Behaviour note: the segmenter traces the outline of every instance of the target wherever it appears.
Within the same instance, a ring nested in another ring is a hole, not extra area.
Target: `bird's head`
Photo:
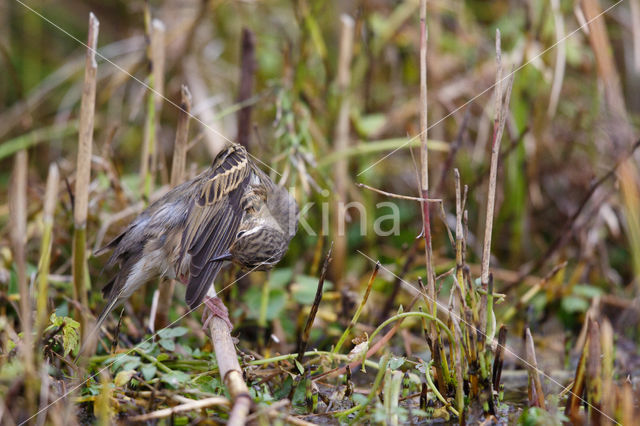
[[[245,269],[254,270],[269,270],[282,259],[288,247],[290,238],[277,227],[270,226],[266,224],[257,224],[252,227],[247,227],[239,230],[234,241],[229,250],[232,261]]]

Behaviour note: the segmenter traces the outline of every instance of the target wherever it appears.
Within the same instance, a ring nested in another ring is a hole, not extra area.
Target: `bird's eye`
[[[245,233],[247,231],[239,231],[236,235],[236,239],[238,239],[242,237]]]

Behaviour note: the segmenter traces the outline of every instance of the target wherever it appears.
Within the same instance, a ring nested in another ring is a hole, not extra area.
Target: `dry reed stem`
[[[344,13],[341,17],[341,29],[336,86],[339,98],[339,109],[336,121],[334,151],[345,151],[349,145],[349,135],[350,125],[349,121],[350,103],[351,66],[354,35],[354,20]],[[335,190],[333,208],[333,222],[332,226],[335,256],[331,266],[332,277],[338,291],[342,288],[347,246],[347,239],[345,233],[345,209],[344,204],[347,198],[348,160],[344,157],[335,162],[334,168],[334,178]]]
[[[148,85],[150,89],[147,93],[147,115],[145,120],[140,171],[140,183],[145,200],[147,202],[153,187],[157,169],[157,137],[158,119],[164,96],[165,40],[165,27],[161,20],[151,18],[148,4],[145,4],[145,23],[149,44],[147,51],[150,72]]]
[[[219,130],[220,124],[211,107],[201,107],[209,102],[209,90],[204,80],[197,60],[192,55],[183,60],[184,70],[188,85],[193,95],[193,113],[198,119],[198,123],[205,135],[204,140],[208,151],[212,159],[225,147],[227,142]]]
[[[579,412],[585,387],[586,365],[589,342],[588,341],[589,337],[587,336],[585,340],[579,360],[577,365],[572,387],[566,402],[565,411],[565,415],[574,423],[579,422],[580,418]],[[587,316],[586,328],[589,329],[592,325],[591,319]]]
[[[175,139],[170,182],[172,188],[180,184],[184,179],[184,173],[186,161],[188,136],[189,130],[189,122],[192,98],[187,85],[181,85],[181,95],[180,108]],[[155,331],[165,327],[168,323],[168,315],[173,296],[175,285],[175,280],[161,280],[158,290],[158,301],[156,307],[156,316],[150,318],[150,323]]]
[[[490,267],[492,233],[497,185],[498,160],[500,155],[500,145],[508,113],[511,91],[513,83],[514,73],[509,76],[505,92],[503,97],[503,74],[500,31],[496,29],[496,58],[497,66],[495,100],[495,113],[491,153],[490,174],[487,201],[481,269],[481,283],[483,291],[488,292]],[[495,329],[487,330],[487,325],[492,323],[492,319],[486,318],[487,312],[487,293],[481,296],[479,311],[479,328],[482,333],[487,335],[487,342],[492,341]]]
[[[209,322],[209,328],[221,378],[233,400],[233,406],[227,424],[233,426],[244,425],[252,402],[249,392],[243,377],[243,372],[238,361],[237,355],[230,332],[229,328],[226,322],[217,316],[212,316]]]
[[[601,419],[603,425],[613,424],[610,419],[615,417],[616,398],[614,380],[614,363],[615,359],[614,350],[614,333],[610,322],[604,317],[601,328],[601,335],[602,369],[602,395],[603,397],[601,407],[604,414]]]
[[[95,57],[99,28],[99,22],[93,13],[89,14],[89,23],[87,49],[85,61],[85,70],[81,104],[79,128],[74,213],[73,277],[74,285],[74,297],[82,306],[87,307],[86,268],[86,222],[88,211],[88,201],[91,170],[91,164],[96,88],[97,63]],[[85,343],[86,332],[90,329],[87,316],[83,309],[76,312],[80,316],[82,342]]]
[[[21,150],[15,155],[13,172],[10,190],[10,200],[9,205],[11,225],[10,232],[12,247],[12,252],[16,266],[20,301],[19,305],[20,321],[22,332],[22,342],[20,349],[24,361],[25,383],[25,392],[27,399],[27,409],[31,412],[35,412],[37,388],[32,331],[32,312],[28,278],[26,268],[26,255],[25,251],[28,207],[27,199],[28,169],[28,155],[26,150]]]
[[[555,33],[557,46],[554,70],[554,74],[547,114],[551,119],[555,115],[561,91],[564,78],[566,63],[566,54],[565,31],[564,22],[560,5],[560,0],[551,0],[551,7],[554,18]]]
[[[428,158],[428,126],[427,115],[428,111],[427,94],[427,48],[428,34],[426,24],[426,0],[421,0],[420,5],[420,78],[420,102],[419,106],[420,124],[420,140],[421,144],[420,157],[421,161],[420,176],[421,199],[429,199]],[[428,203],[421,202],[422,209],[423,223],[422,234],[425,240],[425,255],[427,274],[427,298],[434,304],[430,312],[435,312],[435,277],[433,265],[431,239],[430,216]],[[434,325],[429,325],[432,332],[431,341],[435,341],[435,334]]]
[[[601,413],[602,389],[602,374],[600,330],[599,323],[592,319],[588,331],[588,338],[587,343],[588,353],[586,363],[586,371],[587,401],[589,405],[589,420],[595,424],[601,424],[602,417]]]
[[[530,393],[529,396],[529,400],[537,406],[541,408],[546,409],[545,399],[540,378],[535,352],[534,342],[529,328],[527,328],[525,332],[525,338],[527,369],[529,372],[529,384],[528,389]],[[532,399],[531,390],[535,390],[535,398]]]
[[[640,0],[630,0],[630,6],[631,24],[634,58],[635,71],[640,73]]]
[[[381,190],[365,184],[360,182],[356,183],[356,187],[367,189],[380,194],[393,198],[404,199],[404,200],[421,202],[436,203],[442,203],[442,199],[424,199],[419,197],[415,197],[398,194],[393,193]]]
[[[202,409],[214,406],[228,406],[230,401],[226,398],[221,396],[214,396],[216,397],[211,397],[200,400],[195,400],[172,407],[158,410],[145,414],[129,417],[125,420],[128,422],[147,422],[151,420],[170,417],[176,414],[196,410],[202,410]]]
[[[38,287],[37,300],[36,335],[39,336],[47,323],[48,312],[47,308],[48,296],[48,286],[53,235],[54,214],[57,201],[59,178],[59,172],[56,163],[51,163],[49,169],[47,180],[43,211],[43,234],[41,244],[41,251],[38,270]]]
[[[621,142],[625,144],[632,138],[633,132],[629,123],[622,89],[619,76],[612,53],[613,49],[606,30],[605,19],[596,19],[603,13],[598,0],[581,0],[580,4],[586,20],[589,24],[589,40],[595,55],[599,77],[604,85],[605,99],[611,116],[610,118],[615,126],[615,131]]]
[[[241,104],[251,98],[253,90],[254,79],[254,75],[256,67],[255,52],[255,38],[253,33],[247,28],[243,28],[242,32],[241,47],[241,56],[240,77],[237,102]],[[251,127],[251,115],[252,105],[250,104],[241,108],[237,113],[237,142],[243,146],[248,147],[250,141]]]

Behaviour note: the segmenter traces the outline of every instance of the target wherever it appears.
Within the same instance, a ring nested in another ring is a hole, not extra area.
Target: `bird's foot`
[[[206,296],[203,302],[205,306],[202,319],[203,323],[203,329],[206,330],[211,319],[216,316],[222,319],[228,326],[230,331],[233,330],[233,325],[230,320],[227,308],[219,297],[214,297]]]

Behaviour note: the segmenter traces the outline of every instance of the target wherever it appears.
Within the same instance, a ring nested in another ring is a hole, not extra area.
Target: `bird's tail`
[[[105,307],[99,316],[94,326],[88,334],[83,338],[83,342],[80,348],[76,357],[76,363],[79,358],[86,351],[88,343],[92,341],[96,336],[99,332],[100,328],[102,324],[113,309],[117,306],[121,299],[115,296]]]

